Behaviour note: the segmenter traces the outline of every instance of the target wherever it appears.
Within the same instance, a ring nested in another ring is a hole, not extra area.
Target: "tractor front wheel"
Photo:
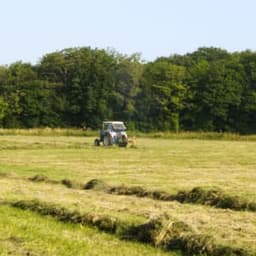
[[[100,140],[99,139],[95,139],[94,144],[96,146],[100,146]]]

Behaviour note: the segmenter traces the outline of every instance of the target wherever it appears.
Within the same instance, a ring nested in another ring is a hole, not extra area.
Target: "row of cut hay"
[[[76,182],[72,181],[69,179],[63,179],[60,181],[49,179],[46,175],[38,174],[33,176],[32,176],[28,178],[29,181],[36,182],[41,182],[53,184],[59,184],[59,183],[67,187],[68,188],[78,189],[82,189],[82,185]]]
[[[235,196],[231,196],[224,193],[221,189],[217,188],[209,190],[204,189],[200,187],[196,187],[189,191],[180,191],[176,194],[170,194],[166,192],[162,191],[154,190],[151,191],[139,186],[134,186],[128,187],[123,185],[121,186],[111,186],[107,184],[103,181],[98,179],[93,179],[88,182],[84,185],[70,180],[71,179],[64,179],[59,182],[69,188],[78,189],[83,189],[87,190],[91,189],[103,191],[110,194],[120,195],[124,195],[142,197],[146,197],[151,198],[155,200],[170,201],[177,201],[181,203],[189,203],[207,205],[223,209],[229,209],[239,211],[249,211],[256,212],[256,202],[251,202],[247,201]],[[58,181],[51,180],[47,177],[43,175],[36,175],[27,179],[36,182],[59,183]]]
[[[225,194],[222,190],[218,188],[209,190],[206,190],[200,187],[195,187],[197,188],[194,188],[190,191],[181,191],[179,192],[174,196],[175,200],[176,200],[182,203],[194,203],[207,205],[214,206],[218,208],[226,209],[230,209],[239,211],[244,210],[256,212],[256,203],[254,202],[250,202],[242,199],[236,196],[232,196]]]
[[[50,180],[46,175],[38,174],[36,175],[35,175],[31,177],[28,178],[28,180],[35,182],[41,182],[52,183],[54,184],[59,182],[52,180]]]
[[[94,179],[85,184],[84,189],[95,189],[103,188],[107,193],[119,195],[134,195],[138,197],[146,197],[151,198],[156,200],[169,201],[177,201],[181,203],[190,203],[208,205],[213,206],[217,208],[237,210],[238,211],[244,210],[251,211],[256,211],[256,203],[247,201],[235,196],[231,196],[226,194],[219,188],[208,190],[204,189],[200,187],[196,187],[189,191],[181,191],[176,194],[169,194],[163,191],[154,190],[150,191],[143,188],[139,186],[127,187],[123,185],[121,186],[112,187],[99,180]]]
[[[156,219],[151,219],[143,224],[131,224],[123,222],[110,216],[100,215],[93,213],[82,214],[77,211],[71,211],[63,207],[56,205],[41,202],[36,200],[28,201],[19,201],[5,202],[13,207],[36,212],[42,215],[49,215],[60,221],[83,225],[91,225],[103,231],[117,235],[121,239],[133,240],[150,244],[157,247],[167,250],[180,250],[189,255],[200,255],[223,256],[233,255],[234,256],[242,256],[253,255],[247,250],[240,248],[234,248],[226,246],[218,245],[211,236],[201,234],[197,234],[184,222],[173,222],[169,220],[160,218]]]

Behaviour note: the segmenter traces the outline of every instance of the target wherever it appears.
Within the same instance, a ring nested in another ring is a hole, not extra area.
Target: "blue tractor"
[[[104,121],[102,125],[102,129],[100,130],[100,134],[99,138],[95,139],[95,143],[94,141],[95,146],[99,146],[102,144],[101,143],[105,146],[117,145],[121,147],[126,147],[128,144],[128,137],[126,131],[127,129],[123,122],[119,121]]]

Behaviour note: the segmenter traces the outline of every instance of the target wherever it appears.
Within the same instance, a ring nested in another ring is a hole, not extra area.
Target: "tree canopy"
[[[243,52],[230,53],[225,50],[217,48],[200,48],[192,53],[181,55],[176,54],[168,57],[161,57],[152,62],[143,62],[139,54],[135,54],[128,56],[112,51],[84,47],[66,49],[44,55],[38,64],[34,65],[27,63],[17,62],[7,66],[0,66],[0,126],[5,128],[58,127],[77,127],[85,124],[92,128],[98,128],[102,120],[113,119],[125,121],[129,128],[145,131],[188,130],[220,131],[246,133],[256,133],[256,53],[248,50]]]

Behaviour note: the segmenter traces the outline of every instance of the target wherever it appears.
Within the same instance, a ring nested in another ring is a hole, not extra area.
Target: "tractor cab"
[[[108,146],[115,144],[119,146],[127,146],[128,142],[128,137],[126,133],[127,128],[126,127],[123,122],[119,121],[104,121],[102,125],[102,129],[100,130],[100,134],[99,139],[95,139],[95,145],[98,146],[99,146],[102,141],[103,145]]]

